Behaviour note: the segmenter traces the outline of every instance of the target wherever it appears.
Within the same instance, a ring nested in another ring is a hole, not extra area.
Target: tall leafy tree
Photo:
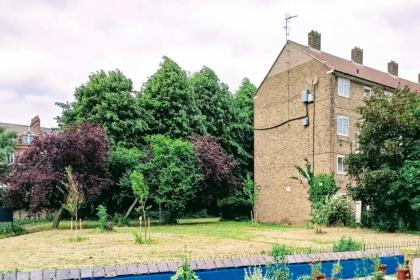
[[[140,98],[141,107],[145,109],[151,116],[148,122],[149,131],[148,135],[158,134],[165,135],[175,139],[180,138],[185,139],[194,132],[203,132],[202,118],[199,112],[196,102],[193,97],[187,74],[179,65],[168,57],[165,57],[157,72],[150,77],[148,81],[144,84]]]
[[[196,155],[201,173],[203,175],[202,186],[197,195],[198,203],[202,206],[206,207],[215,214],[217,214],[217,200],[233,195],[239,186],[239,182],[234,172],[237,164],[231,155],[226,154],[217,141],[215,137],[194,135],[190,141],[194,148],[195,155]]]
[[[109,170],[114,183],[113,186],[104,192],[101,199],[104,204],[107,205],[107,208],[110,213],[116,213],[114,212],[122,213],[126,212],[135,199],[131,187],[130,174],[143,160],[145,156],[144,151],[137,148],[127,148],[119,146],[114,146],[109,154],[108,163]]]
[[[17,158],[6,181],[8,186],[3,197],[9,206],[16,209],[26,209],[35,213],[45,209],[58,210],[58,214],[53,226],[57,227],[64,209],[63,205],[66,199],[68,190],[65,185],[67,181],[65,169],[70,165],[72,169],[72,178],[80,187],[86,202],[92,204],[100,197],[101,193],[109,187],[111,182],[107,167],[107,158],[109,146],[104,129],[97,125],[89,124],[72,125],[63,132],[49,134],[34,140],[33,145]]]
[[[370,212],[373,217],[373,225],[382,229],[392,231],[399,229],[420,229],[420,177],[418,172],[420,164],[420,95],[416,92],[411,92],[406,89],[394,92],[392,96],[385,95],[383,91],[378,90],[367,99],[364,106],[359,109],[363,121],[359,123],[360,134],[358,138],[359,152],[351,155],[346,160],[349,173],[356,183],[352,190],[354,197],[370,207]]]
[[[16,134],[7,132],[4,127],[0,127],[0,182],[1,184],[1,179],[7,174],[10,165],[9,160],[10,155],[13,153],[14,147],[14,143],[16,136]]]
[[[185,209],[187,205],[195,196],[198,190],[201,177],[193,148],[191,144],[180,139],[174,140],[162,135],[154,135],[146,138],[147,143],[150,145],[150,160],[141,167],[146,183],[149,187],[151,197],[154,199],[155,203],[160,205],[168,214],[166,218],[166,223],[176,223],[177,219]]]
[[[214,71],[207,67],[203,67],[200,71],[194,74],[190,79],[195,100],[201,113],[204,117],[204,125],[206,133],[216,137],[222,140],[228,144],[228,136],[231,132],[231,125],[233,118],[232,110],[233,100],[232,96],[226,84],[221,83]]]
[[[254,146],[253,135],[253,100],[257,88],[252,84],[248,78],[244,78],[240,87],[235,94],[233,103],[235,120],[234,119],[231,136],[238,144],[235,150],[235,156],[241,167],[242,175],[253,171],[253,150]]]
[[[146,122],[147,117],[145,112],[139,105],[136,97],[133,93],[133,88],[132,81],[124,75],[121,71],[117,70],[106,72],[102,70],[89,75],[89,81],[75,89],[75,101],[71,103],[57,103],[63,110],[62,116],[57,117],[59,125],[64,127],[74,123],[88,122],[99,124],[106,129],[109,139],[113,145],[117,143],[129,147],[138,147],[142,140],[144,133],[147,129]]]

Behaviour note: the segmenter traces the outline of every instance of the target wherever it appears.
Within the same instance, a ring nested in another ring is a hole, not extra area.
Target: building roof
[[[30,131],[30,126],[26,125],[15,124],[7,123],[1,123],[0,121],[0,126],[5,128],[7,132],[13,132],[17,134],[21,134],[26,133],[29,129]],[[54,129],[50,128],[41,127],[41,131],[44,133],[49,133],[54,131],[52,130]]]
[[[412,90],[420,92],[420,84],[392,75],[388,73],[377,70],[354,62],[350,60],[344,59],[322,51],[310,48],[309,47],[292,41],[287,41],[321,62],[322,63],[333,70],[365,80],[373,82],[373,83],[389,87],[394,89],[408,87]]]

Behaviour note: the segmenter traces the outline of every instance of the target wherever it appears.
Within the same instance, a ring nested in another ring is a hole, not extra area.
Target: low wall
[[[386,274],[394,274],[398,268],[398,264],[404,263],[404,256],[400,250],[370,250],[365,251],[334,253],[308,254],[291,255],[287,256],[287,265],[290,271],[292,280],[298,279],[305,275],[310,275],[311,271],[310,263],[317,262],[322,262],[322,272],[326,274],[326,277],[331,277],[332,266],[339,261],[343,268],[341,274],[337,275],[338,278],[346,279],[364,275],[360,274],[360,267],[368,267],[366,273],[370,274],[372,271],[372,262],[370,258],[375,257],[379,257],[382,263],[387,265]],[[91,267],[76,269],[44,270],[29,272],[8,273],[0,276],[0,280],[50,280],[55,279],[59,280],[76,279],[99,279],[138,280],[168,280],[175,272],[180,264],[177,262],[166,262],[162,263],[119,265],[104,267]],[[191,262],[191,266],[201,280],[220,280],[224,279],[235,280],[243,280],[245,270],[253,267],[258,266],[265,270],[266,266],[273,262],[273,257],[244,257],[240,258],[206,261],[197,261]]]

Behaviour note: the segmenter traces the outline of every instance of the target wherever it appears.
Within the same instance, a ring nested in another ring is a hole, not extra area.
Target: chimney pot
[[[388,64],[388,73],[389,73],[395,76],[398,76],[398,63],[394,62],[396,61],[391,60]]]
[[[35,117],[31,119],[31,121],[30,128],[33,133],[37,134],[41,134],[41,131],[40,120],[39,116],[35,116]]]
[[[314,49],[321,50],[321,33],[319,33],[316,31],[312,30],[312,31],[308,33],[308,45],[309,47]]]
[[[358,47],[354,47],[351,51],[351,60],[356,63],[361,64],[363,64],[363,49],[362,49]]]

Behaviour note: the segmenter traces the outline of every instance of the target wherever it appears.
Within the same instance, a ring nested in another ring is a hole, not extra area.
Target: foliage
[[[291,177],[291,179],[298,180],[305,186],[308,188],[309,196],[310,202],[311,200],[312,209],[315,209],[319,207],[324,204],[327,197],[334,194],[338,191],[338,187],[336,184],[333,176],[328,174],[323,174],[315,175],[312,171],[312,167],[308,159],[305,157],[305,167],[294,166],[301,176],[305,179],[306,183],[297,177]]]
[[[144,179],[143,174],[135,170],[131,173],[130,177],[131,181],[131,185],[134,195],[138,201],[139,207],[141,211],[143,219],[146,219],[146,212],[145,214],[146,207],[146,203],[149,196],[149,188],[147,184],[145,183]]]
[[[203,179],[201,183],[202,187],[197,194],[198,200],[201,205],[214,211],[217,206],[217,200],[233,195],[239,184],[234,172],[237,165],[232,156],[226,154],[214,136],[203,136],[195,135],[191,137],[190,142],[193,146],[194,150]]]
[[[188,78],[186,73],[181,67],[168,57],[164,57],[164,59],[156,73],[152,75],[144,85],[139,100],[141,105],[151,117],[147,120],[148,124],[148,135],[162,134],[174,139],[181,138],[185,139],[195,132],[200,133],[204,132],[203,120],[193,96]]]
[[[0,222],[0,236],[5,236],[7,237],[12,236],[16,236],[21,235],[26,233],[26,231],[21,222],[16,222],[16,221],[12,223],[6,222]]]
[[[272,252],[271,253],[274,258],[282,258],[286,256],[286,255],[290,255],[293,254],[293,250],[287,246],[283,244],[273,244],[272,248]]]
[[[312,279],[315,279],[322,274],[321,269],[322,271],[322,263],[320,262],[314,262],[316,263],[311,263],[311,275]]]
[[[171,280],[199,280],[199,278],[192,269],[189,262],[187,258],[186,258],[178,269],[175,275],[171,276]]]
[[[170,212],[169,223],[176,223],[177,219],[186,206],[196,194],[201,179],[196,158],[191,144],[181,140],[173,140],[167,137],[160,135],[146,137],[146,141],[150,147],[150,160],[141,166],[142,172],[146,180],[146,183],[149,187],[151,196],[157,204],[161,205],[163,210],[166,210]]]
[[[231,131],[232,131],[230,139],[234,139],[234,143],[238,143],[234,147],[236,148],[232,153],[240,165],[242,177],[249,172],[253,172],[253,166],[254,140],[253,122],[254,118],[253,101],[257,89],[255,85],[252,84],[248,78],[244,78],[241,85],[234,95],[233,108],[234,120]]]
[[[66,127],[72,124],[86,122],[98,124],[105,128],[111,144],[117,144],[129,147],[137,147],[142,141],[142,137],[147,128],[147,117],[145,111],[139,106],[136,96],[132,94],[133,89],[131,80],[124,76],[123,72],[116,70],[106,72],[102,70],[89,75],[89,81],[77,88],[74,95],[75,101],[71,103],[57,103],[63,110],[62,116],[57,118],[60,127]]]
[[[333,268],[331,272],[331,278],[333,279],[337,277],[337,275],[340,275],[342,271],[343,267],[340,264],[340,260],[338,260],[338,262],[333,264]]]
[[[123,215],[118,213],[115,213],[112,219],[112,220],[115,225],[119,227],[126,226],[130,226],[130,220]]]
[[[230,133],[230,123],[232,123],[232,97],[226,84],[221,83],[215,72],[208,67],[204,66],[201,70],[193,75],[190,80],[194,99],[197,101],[197,106],[203,117],[203,121],[205,132],[222,140],[223,142]]]
[[[127,148],[120,146],[115,146],[111,151],[108,158],[108,162],[109,170],[113,180],[114,185],[105,192],[103,193],[102,200],[104,204],[108,206],[110,213],[120,212],[121,213],[127,210],[127,209],[134,199],[133,190],[132,192],[130,176],[131,172],[137,168],[140,163],[144,160],[145,155],[144,151],[137,148]]]
[[[0,126],[0,183],[2,182],[4,178],[7,174],[9,170],[10,165],[8,162],[8,158],[13,151],[14,147],[14,142],[16,135],[17,134],[6,132],[5,128]]]
[[[88,239],[86,238],[88,237],[78,234],[75,235],[70,238],[71,243],[72,242],[81,242]]]
[[[358,139],[359,147],[359,152],[348,156],[346,162],[349,175],[355,180],[356,184],[352,189],[354,199],[362,201],[364,205],[369,205],[373,218],[373,226],[384,230],[393,231],[400,229],[406,229],[411,230],[420,229],[420,220],[416,217],[420,217],[420,173],[419,169],[420,163],[420,94],[405,89],[396,91],[390,96],[385,95],[383,91],[377,90],[367,99],[364,106],[358,109],[363,121],[358,124],[360,132]]]
[[[230,220],[249,219],[252,209],[252,205],[249,200],[247,200],[241,197],[234,196],[232,197],[225,198],[217,202],[220,209],[220,215],[223,220]]]
[[[98,226],[101,231],[103,231],[107,230],[108,226],[108,219],[109,215],[107,213],[107,208],[103,205],[101,204],[96,208],[97,212],[98,222]]]
[[[362,250],[363,246],[363,243],[355,240],[350,237],[345,237],[344,235],[341,239],[333,243],[333,252],[341,252],[354,251],[358,251]]]
[[[16,161],[7,180],[8,187],[5,192],[4,197],[8,205],[16,209],[26,208],[33,212],[38,212],[44,209],[57,209],[61,207],[66,199],[67,193],[65,186],[66,176],[64,171],[67,166],[72,166],[72,174],[80,186],[87,203],[93,204],[100,196],[102,192],[108,188],[111,182],[107,167],[108,142],[104,130],[96,125],[86,124],[72,126],[62,132],[54,133],[35,139],[33,143]]]
[[[256,200],[257,192],[255,188],[255,184],[251,177],[250,173],[247,173],[245,180],[243,183],[243,191],[246,197],[251,204],[254,205]]]
[[[264,274],[261,268],[259,267],[254,267],[252,268],[244,269],[245,273],[244,278],[244,280],[270,280],[270,278]]]
[[[312,221],[316,224],[325,224],[328,226],[338,225],[351,226],[355,223],[352,211],[351,201],[346,194],[341,193],[338,193],[326,198],[325,203],[320,205],[313,211],[312,216]]]
[[[85,201],[84,192],[83,194],[82,188],[74,177],[73,172],[71,166],[65,167],[65,170],[67,179],[67,183],[63,183],[67,190],[63,192],[66,193],[65,202],[64,200],[63,207],[75,218],[77,224],[78,218],[78,211]]]

